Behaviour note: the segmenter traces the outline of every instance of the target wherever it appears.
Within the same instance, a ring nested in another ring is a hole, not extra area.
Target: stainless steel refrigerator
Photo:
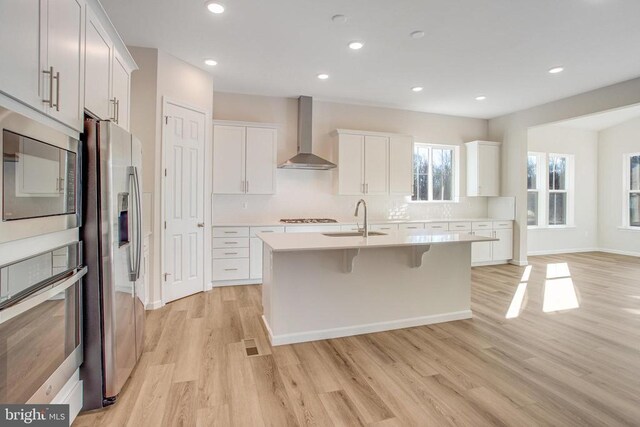
[[[139,296],[140,272],[142,251],[141,172],[142,155],[140,141],[112,122],[96,120],[88,117],[85,121],[85,130],[83,140],[83,199],[84,223],[81,231],[85,259],[88,271],[85,281],[84,304],[84,362],[81,368],[81,376],[84,382],[84,400],[83,411],[113,404],[136,364],[142,352],[144,341],[144,306]]]

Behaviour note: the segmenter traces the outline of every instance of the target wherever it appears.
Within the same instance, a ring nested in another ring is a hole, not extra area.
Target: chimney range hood
[[[298,154],[278,166],[279,168],[288,169],[300,169],[323,170],[327,170],[335,168],[335,164],[313,154],[312,151],[312,97],[306,96],[300,96],[298,106]]]

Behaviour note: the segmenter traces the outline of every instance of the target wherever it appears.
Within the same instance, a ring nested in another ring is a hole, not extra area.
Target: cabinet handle
[[[237,234],[237,231],[224,231],[224,234]]]
[[[56,101],[55,108],[56,106],[56,111],[60,111],[60,72],[56,72],[55,81],[56,79]]]
[[[116,105],[117,99],[115,96],[114,98],[109,100],[109,102],[113,104],[113,117],[111,117],[111,120],[115,123],[117,123],[117,118],[116,113],[117,115],[116,109]]]
[[[233,244],[237,244],[239,242],[224,242],[224,244],[229,244],[229,245]]]
[[[368,194],[368,183],[365,184],[366,188],[365,194]]]
[[[225,271],[236,271],[239,269],[235,268],[229,268],[225,269]]]
[[[44,104],[49,104],[49,107],[52,108],[54,107],[53,100],[53,85],[54,71],[54,67],[50,67],[49,70],[43,70],[42,72],[49,75],[49,99],[47,100],[43,100]]]
[[[199,228],[204,228],[205,226],[205,224],[203,223],[198,223],[197,226]]]
[[[115,121],[118,125],[119,123],[119,101],[117,98],[115,101],[115,117],[116,115]]]
[[[247,179],[246,184],[246,193],[250,192],[249,191],[249,182]]]
[[[239,253],[235,252],[231,253],[232,252],[225,252],[224,255],[236,255]]]

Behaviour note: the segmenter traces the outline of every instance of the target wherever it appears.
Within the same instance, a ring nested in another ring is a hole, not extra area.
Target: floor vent
[[[247,356],[254,356],[259,355],[259,353],[254,339],[248,339],[244,340],[245,349]]]

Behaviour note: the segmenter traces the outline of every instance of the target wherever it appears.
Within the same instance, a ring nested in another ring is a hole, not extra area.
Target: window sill
[[[530,230],[561,230],[574,229],[578,228],[574,225],[554,225],[550,226],[528,226],[527,228]]]
[[[640,232],[640,227],[624,226],[620,226],[619,225],[618,230],[624,231],[639,232]]]

